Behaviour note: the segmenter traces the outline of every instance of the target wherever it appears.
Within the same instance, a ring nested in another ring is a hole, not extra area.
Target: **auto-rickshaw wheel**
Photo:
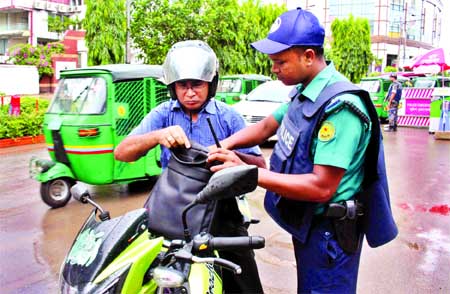
[[[41,184],[40,192],[42,200],[48,205],[53,208],[57,208],[65,206],[70,199],[71,195],[70,189],[75,183],[74,179],[69,178],[65,177],[63,178],[57,178]]]

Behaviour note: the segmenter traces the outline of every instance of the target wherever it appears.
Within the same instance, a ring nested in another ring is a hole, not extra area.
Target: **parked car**
[[[288,95],[294,86],[287,86],[278,80],[268,81],[258,86],[245,97],[245,99],[231,106],[238,111],[244,118],[248,125],[256,123],[272,113],[282,104],[289,101]],[[276,140],[276,136],[274,136],[268,140]]]
[[[246,94],[248,94],[255,88],[259,85],[267,81],[273,80],[269,77],[264,75],[254,74],[238,74],[234,75],[226,75],[219,78],[218,88],[217,89],[215,98],[230,105],[238,102],[245,98]]]

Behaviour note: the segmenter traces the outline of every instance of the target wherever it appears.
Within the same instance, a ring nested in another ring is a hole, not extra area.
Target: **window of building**
[[[0,31],[22,30],[27,30],[28,28],[28,14],[27,10],[22,12],[14,13],[0,13]]]
[[[354,17],[367,18],[369,22],[371,33],[373,32],[373,28],[376,15],[375,16],[376,11],[373,9],[367,9],[367,7],[375,6],[375,0],[330,0],[328,6],[329,4],[330,19],[337,18],[343,19],[344,18],[348,18],[351,13]]]
[[[73,6],[80,6],[84,5],[84,1],[82,0],[70,0],[70,5]]]
[[[391,0],[391,4],[390,4],[392,12],[393,11],[403,11],[403,8],[404,0]]]
[[[386,59],[386,66],[394,66],[396,63],[397,59],[397,55],[387,54]]]
[[[0,54],[2,55],[6,55],[7,45],[7,41],[9,40],[5,39],[0,39]]]

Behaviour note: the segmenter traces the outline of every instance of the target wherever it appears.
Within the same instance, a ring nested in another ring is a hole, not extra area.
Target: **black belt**
[[[346,201],[342,201],[334,203],[329,203],[325,205],[324,213],[320,214],[314,215],[311,224],[313,227],[322,222],[327,220],[338,219],[354,219],[359,216],[363,216],[363,208],[362,203],[356,200],[348,200]]]
[[[356,200],[346,200],[348,201],[343,201],[335,203],[330,203],[326,205],[325,210],[322,216],[328,218],[333,218],[342,219],[346,218],[350,219],[354,219],[359,216],[363,216],[363,207],[361,203]]]

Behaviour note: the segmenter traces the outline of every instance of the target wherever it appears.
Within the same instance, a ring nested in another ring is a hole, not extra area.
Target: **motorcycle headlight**
[[[181,287],[185,281],[185,277],[183,273],[177,270],[169,268],[163,267],[156,267],[153,271],[153,278],[157,285],[162,288],[164,287],[167,288],[174,288]]]

